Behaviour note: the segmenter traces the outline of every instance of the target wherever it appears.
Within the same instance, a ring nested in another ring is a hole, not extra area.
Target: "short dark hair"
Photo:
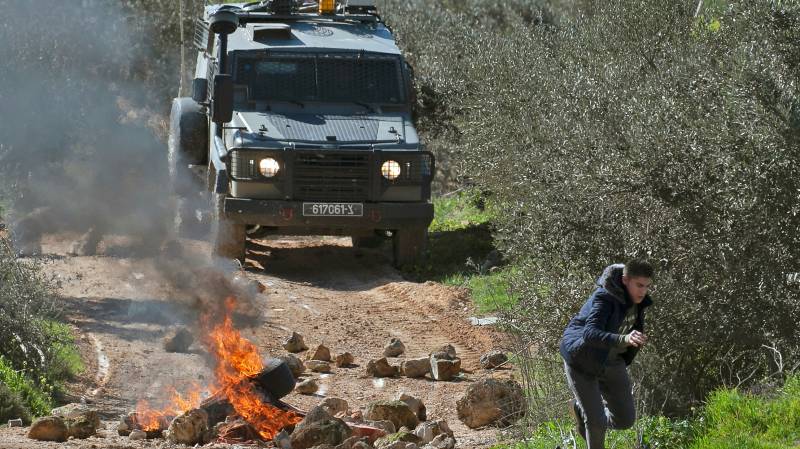
[[[647,261],[643,259],[632,259],[625,264],[623,271],[623,275],[629,278],[636,277],[653,278],[654,274],[654,269],[652,265]]]

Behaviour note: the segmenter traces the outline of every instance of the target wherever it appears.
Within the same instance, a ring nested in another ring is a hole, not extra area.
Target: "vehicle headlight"
[[[383,163],[381,167],[381,173],[384,178],[391,181],[396,179],[400,176],[401,172],[401,167],[399,163],[392,160],[388,160]]]
[[[259,171],[262,176],[269,178],[276,176],[280,169],[280,165],[276,159],[272,158],[266,158],[259,161]]]

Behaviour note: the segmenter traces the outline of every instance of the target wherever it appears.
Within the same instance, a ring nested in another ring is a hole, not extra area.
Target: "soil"
[[[503,336],[490,326],[471,326],[467,319],[475,314],[466,291],[432,282],[420,283],[408,282],[389,264],[389,249],[354,250],[347,238],[291,238],[249,241],[246,276],[267,287],[251,304],[247,317],[236,321],[243,335],[258,345],[263,357],[286,354],[280,344],[293,330],[303,335],[309,348],[322,342],[335,354],[347,351],[355,355],[355,367],[335,368],[331,374],[304,374],[315,379],[321,388],[315,395],[289,394],[283,401],[306,411],[327,397],[346,398],[352,410],[362,409],[372,400],[395,398],[402,391],[423,400],[429,419],[445,419],[455,433],[458,448],[487,448],[499,441],[498,428],[471,430],[457,419],[456,402],[474,380],[489,376],[506,378],[515,375],[512,369],[489,371],[480,369],[478,359],[483,353],[502,346]],[[81,448],[158,448],[170,446],[163,440],[132,441],[115,433],[120,416],[133,410],[138,400],[145,399],[157,408],[173,387],[181,393],[194,385],[207,386],[212,379],[208,356],[196,341],[187,353],[167,353],[162,346],[165,336],[181,324],[196,329],[196,315],[175,294],[153,258],[130,255],[136,252],[126,251],[124,239],[107,238],[101,249],[104,255],[80,257],[67,256],[71,244],[79,235],[50,236],[43,242],[45,270],[58,280],[67,319],[73,326],[87,370],[70,386],[66,402],[83,400],[97,408],[103,420],[98,437],[61,443],[36,442],[24,436],[28,428],[0,428],[0,449]],[[365,376],[366,362],[382,357],[383,346],[392,338],[402,339],[407,353],[389,361],[398,366],[403,357],[423,357],[444,344],[453,344],[462,360],[462,378],[452,382],[437,382],[430,379],[387,378],[379,379]],[[193,248],[204,251],[204,243],[194,241]]]

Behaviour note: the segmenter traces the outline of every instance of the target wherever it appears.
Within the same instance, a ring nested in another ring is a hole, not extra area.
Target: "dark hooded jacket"
[[[600,375],[603,371],[611,348],[617,345],[621,338],[620,327],[629,308],[634,306],[622,282],[623,264],[615,264],[607,267],[597,281],[598,287],[582,307],[577,315],[571,319],[563,334],[560,346],[560,352],[567,364],[578,370],[591,375]],[[633,329],[644,332],[644,310],[652,304],[652,300],[648,294],[640,304],[634,322]],[[639,349],[630,346],[622,355],[626,365],[630,365]]]

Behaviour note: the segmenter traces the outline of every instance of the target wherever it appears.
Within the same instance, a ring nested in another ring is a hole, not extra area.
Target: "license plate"
[[[363,204],[359,203],[303,203],[303,216],[345,217],[359,217],[363,216]]]

